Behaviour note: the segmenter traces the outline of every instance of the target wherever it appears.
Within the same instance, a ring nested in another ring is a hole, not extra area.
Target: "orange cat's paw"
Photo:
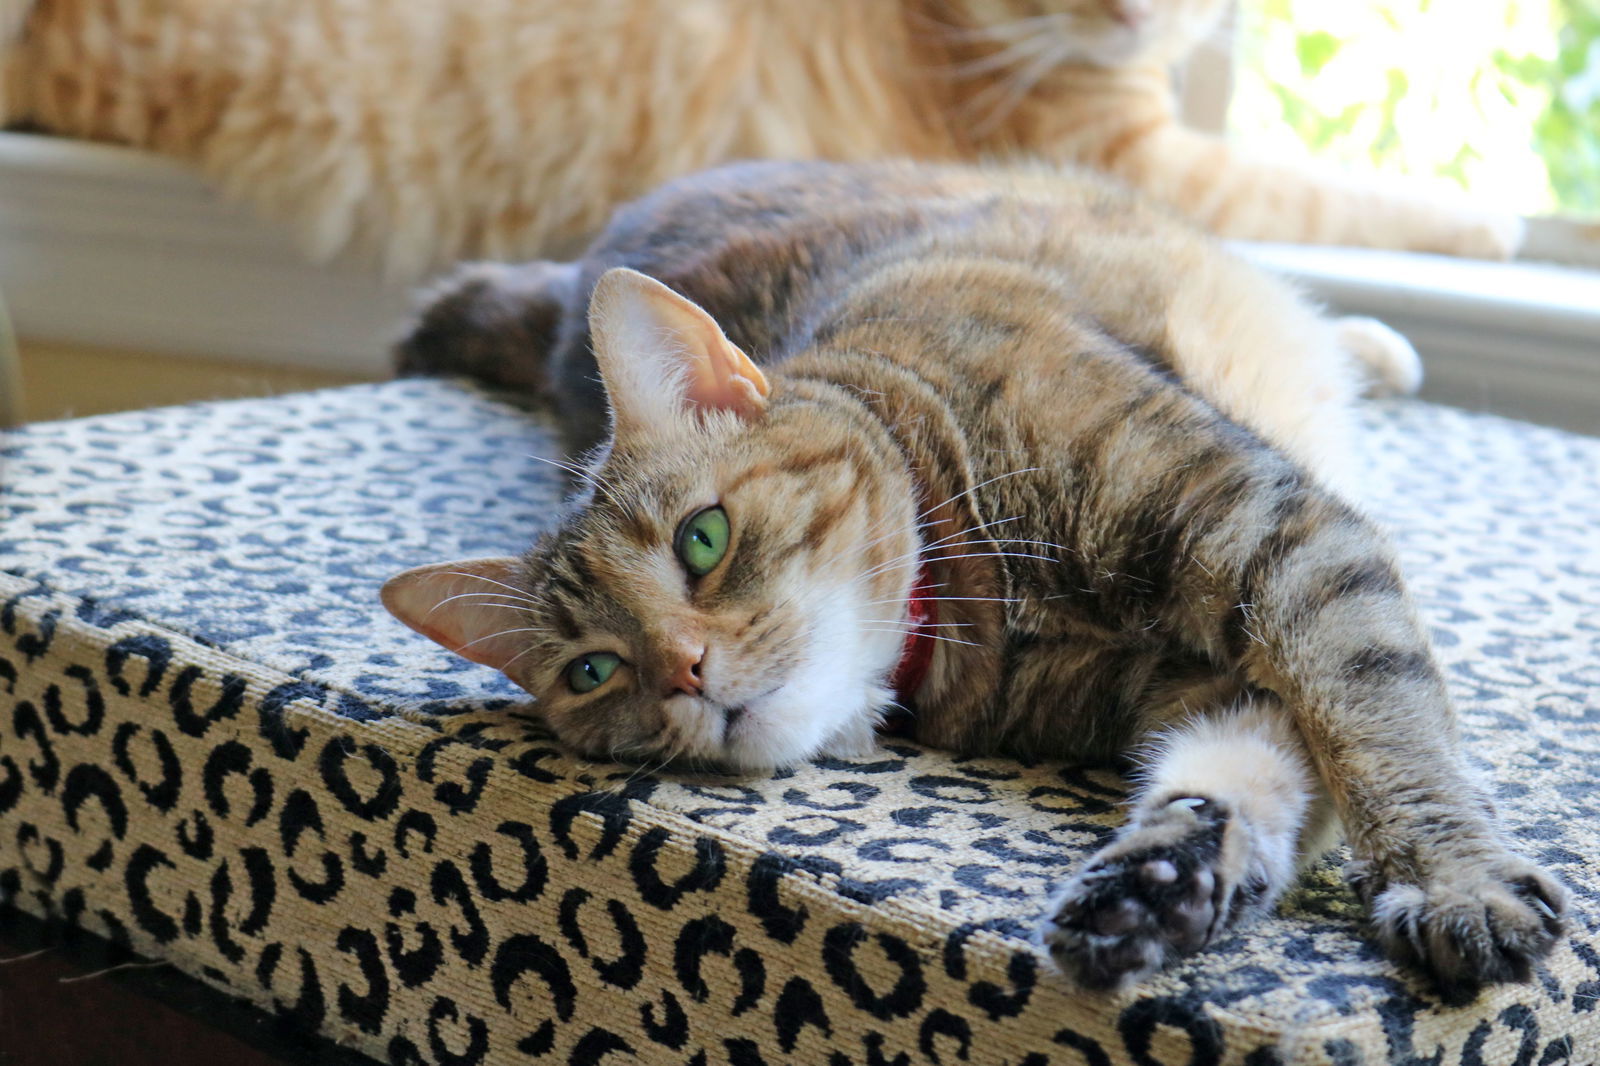
[[[1372,921],[1378,938],[1391,957],[1420,967],[1431,975],[1444,999],[1455,1004],[1471,999],[1486,984],[1528,981],[1535,963],[1549,953],[1564,930],[1568,891],[1548,873],[1520,857],[1507,854],[1489,862],[1464,863],[1460,870],[1441,873],[1420,885],[1393,881],[1371,893]]]
[[[1526,225],[1522,218],[1513,214],[1485,211],[1474,208],[1465,208],[1452,217],[1444,233],[1439,236],[1437,248],[1423,250],[1435,250],[1462,257],[1497,260],[1512,259],[1521,248],[1525,237]]]

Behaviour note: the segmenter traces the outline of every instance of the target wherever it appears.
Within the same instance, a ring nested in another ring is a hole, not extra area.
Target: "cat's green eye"
[[[718,505],[701,510],[689,517],[679,531],[676,548],[683,565],[695,576],[703,576],[715,568],[727,553],[730,537],[730,524],[725,511]]]
[[[585,694],[593,691],[610,679],[616,669],[623,662],[618,655],[607,652],[592,652],[576,658],[567,668],[566,675],[569,686],[574,693]]]

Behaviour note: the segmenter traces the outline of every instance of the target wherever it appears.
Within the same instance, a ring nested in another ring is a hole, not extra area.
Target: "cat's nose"
[[[701,670],[705,655],[705,645],[689,642],[675,648],[675,665],[669,678],[672,692],[699,696],[704,687]]]

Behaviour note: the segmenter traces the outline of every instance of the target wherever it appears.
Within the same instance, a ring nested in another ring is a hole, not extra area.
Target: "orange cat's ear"
[[[386,609],[405,625],[470,660],[499,669],[520,684],[519,671],[513,673],[515,662],[528,645],[516,612],[508,609],[524,597],[513,582],[519,560],[507,557],[456,561],[414,568],[387,580],[379,594]]]
[[[613,268],[598,280],[590,300],[590,325],[595,351],[619,435],[670,425],[697,411],[729,411],[750,422],[765,411],[769,385],[759,368],[725,336],[716,322],[703,309],[658,281],[628,268]]]

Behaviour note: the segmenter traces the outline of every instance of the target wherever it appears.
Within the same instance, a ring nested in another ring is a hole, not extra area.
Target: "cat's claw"
[[[1169,803],[1096,855],[1057,897],[1042,931],[1043,940],[1059,967],[1085,987],[1103,989],[1133,982],[1159,969],[1174,957],[1194,953],[1211,942],[1232,917],[1236,881],[1223,867],[1223,842],[1230,815],[1220,803],[1198,797],[1183,797]]]
[[[1354,879],[1358,892],[1369,898],[1375,933],[1391,957],[1426,970],[1446,1003],[1461,1003],[1472,999],[1484,984],[1527,981],[1537,961],[1548,954],[1564,931],[1568,892],[1547,873],[1518,856],[1505,855],[1492,862],[1463,863],[1459,870],[1435,876],[1425,887],[1403,881],[1388,882],[1359,873]]]

